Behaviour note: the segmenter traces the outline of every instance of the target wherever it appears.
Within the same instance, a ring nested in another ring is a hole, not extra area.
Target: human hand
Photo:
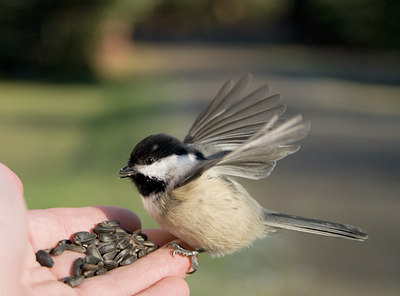
[[[60,256],[52,257],[55,263],[53,268],[42,267],[36,261],[35,254],[38,250],[55,246],[59,240],[71,237],[72,233],[93,228],[95,224],[105,220],[118,220],[124,228],[134,230],[141,227],[138,217],[133,213],[125,209],[112,207],[58,208],[39,210],[27,210],[23,197],[22,184],[18,177],[5,166],[0,163],[0,222],[3,238],[0,245],[0,259],[3,267],[0,271],[0,295],[111,295],[115,296],[136,295],[144,296],[157,295],[189,295],[189,289],[187,283],[183,279],[190,267],[189,259],[182,256],[171,256],[171,249],[162,247],[130,265],[117,268],[104,275],[85,279],[78,287],[73,288],[57,280],[70,274],[73,261],[82,254],[66,251]],[[142,231],[148,235],[148,239],[161,246],[175,238],[161,229],[148,229]]]

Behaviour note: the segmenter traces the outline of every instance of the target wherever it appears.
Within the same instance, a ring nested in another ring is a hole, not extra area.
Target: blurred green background
[[[400,220],[399,216],[400,166],[400,4],[395,0],[329,1],[309,0],[305,1],[219,0],[200,1],[164,0],[138,1],[14,1],[0,0],[0,160],[16,172],[24,182],[26,200],[29,208],[72,207],[95,205],[109,205],[125,207],[138,213],[145,228],[157,226],[144,211],[139,198],[131,183],[118,179],[117,170],[125,165],[132,147],[144,137],[152,133],[165,132],[182,138],[197,114],[216,93],[220,85],[228,78],[238,79],[248,71],[255,76],[253,88],[267,81],[274,92],[280,93],[288,106],[288,115],[302,114],[313,126],[299,153],[281,161],[269,179],[257,182],[245,182],[250,192],[265,207],[283,212],[363,226],[371,237],[365,244],[298,233],[281,232],[255,244],[250,248],[223,258],[200,257],[200,270],[187,279],[194,295],[397,295],[400,288]]]

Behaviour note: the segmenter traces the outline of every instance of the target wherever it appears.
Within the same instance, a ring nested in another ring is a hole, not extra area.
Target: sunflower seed
[[[58,245],[71,244],[72,244],[72,241],[68,239],[62,239],[64,240],[60,240],[58,243]]]
[[[136,235],[132,235],[132,238],[136,244],[143,244],[145,242],[145,238],[142,235],[138,234]]]
[[[97,239],[93,239],[85,242],[80,243],[83,244],[81,245],[87,248],[88,246],[93,245],[97,245],[101,242]]]
[[[116,251],[112,251],[104,254],[103,255],[104,260],[113,260],[115,256],[116,256],[118,252]]]
[[[134,262],[135,260],[136,262],[136,257],[132,255],[128,255],[126,256],[125,256],[121,262],[118,264],[121,266],[128,265]]]
[[[138,252],[145,249],[146,247],[143,245],[137,245],[133,247],[135,248],[134,249],[137,254]]]
[[[109,233],[99,233],[98,235],[98,239],[103,242],[109,242],[114,241],[118,238],[117,237],[115,234]]]
[[[74,276],[81,276],[82,274],[82,269],[84,260],[82,258],[78,258],[74,261],[73,266],[73,270],[72,268]]]
[[[119,222],[114,220],[100,222],[91,230],[94,232],[84,231],[76,232],[73,236],[73,241],[66,239],[59,241],[56,247],[38,251],[36,255],[38,261],[41,265],[51,267],[54,263],[49,253],[56,256],[62,254],[65,250],[69,250],[81,253],[86,253],[86,257],[77,258],[74,262],[72,268],[73,276],[66,277],[60,280],[72,287],[79,285],[84,278],[105,274],[109,270],[122,266],[130,264],[149,253],[157,249],[157,245],[152,242],[147,241],[147,236],[142,233],[140,229],[132,232],[121,227]]]
[[[134,247],[132,243],[130,243],[123,249],[128,249],[129,251],[133,250]]]
[[[117,239],[124,238],[129,238],[130,236],[130,234],[126,232],[116,232],[115,235],[117,238]]]
[[[115,241],[115,242],[117,246],[117,248],[121,249],[125,249],[129,244],[130,243],[130,239],[128,238],[120,238]]]
[[[74,234],[74,240],[77,244],[78,242],[80,243],[89,241],[96,238],[96,235],[97,234],[86,231],[81,231]]]
[[[67,248],[67,244],[61,244],[56,247],[51,251],[51,255],[56,256],[58,256],[62,254]]]
[[[43,250],[39,250],[36,254],[36,259],[37,261],[41,266],[52,267],[54,266],[54,262],[49,253]]]
[[[73,276],[66,276],[68,277],[61,278],[61,281],[65,283],[67,283],[73,278],[75,277]]]
[[[112,227],[110,228],[116,227],[120,225],[120,222],[115,220],[107,220],[109,221],[104,221],[98,224],[99,225],[103,227]]]
[[[141,249],[141,251],[140,249],[138,253],[137,251],[137,255],[138,259],[142,258],[143,257],[147,254],[145,249]]]
[[[89,270],[85,270],[83,273],[84,277],[87,278],[95,276],[96,270],[98,269],[93,269]]]
[[[137,235],[133,235],[132,237],[133,241],[137,244],[142,244],[144,241],[142,237]]]
[[[66,247],[67,245],[67,250],[73,251],[75,252],[84,253],[86,252],[86,248],[82,246],[73,244],[67,244]]]
[[[156,246],[156,244],[150,241],[146,241],[142,244],[147,247],[152,247]]]
[[[118,263],[112,260],[105,260],[104,263],[105,268],[107,268],[109,270],[113,269],[117,267],[118,267]]]
[[[108,270],[106,269],[108,268],[102,267],[100,268],[95,271],[95,275],[102,275],[106,273],[107,273]]]
[[[124,233],[131,234],[131,233],[130,231],[119,226],[120,227],[116,227],[115,229],[117,233]]]
[[[91,270],[99,268],[98,267],[98,265],[97,264],[83,263],[82,269],[88,271],[86,270]]]
[[[136,235],[140,233],[141,233],[141,229],[140,228],[136,230],[132,233],[132,235]]]
[[[92,255],[89,255],[87,256],[83,259],[84,263],[87,263],[96,265],[100,263],[101,262],[103,262],[101,261],[103,260],[98,257],[96,257]]]
[[[82,282],[85,277],[83,276],[70,276],[62,279],[62,281],[72,287],[74,287],[78,285]]]
[[[101,260],[102,260],[102,257],[97,247],[98,246],[92,245],[91,245],[87,247],[86,253],[89,257],[90,255],[98,258]]]
[[[112,233],[117,232],[112,228],[111,228],[100,226],[99,225],[93,228],[93,232],[97,234],[102,233]]]
[[[125,250],[120,251],[113,259],[118,262],[118,260],[124,257],[129,254],[129,250],[127,249],[123,249]]]
[[[98,250],[100,253],[102,255],[109,252],[114,251],[116,251],[117,248],[115,243],[113,242],[107,242],[109,243],[104,243],[99,245]]]
[[[145,250],[146,254],[148,254],[158,249],[157,245],[155,245],[151,247],[146,247]]]

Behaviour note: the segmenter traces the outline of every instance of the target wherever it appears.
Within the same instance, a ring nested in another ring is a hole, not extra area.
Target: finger
[[[105,220],[118,220],[124,228],[131,230],[137,229],[141,227],[140,221],[136,214],[126,209],[114,207],[102,207],[69,208],[54,208],[42,210],[32,210],[28,211],[28,226],[29,238],[35,250],[53,247],[59,241],[66,238],[70,238],[73,233],[80,231],[88,231],[93,228],[96,224]]]
[[[144,229],[142,232],[146,234],[148,238],[148,240],[155,243],[159,246],[162,246],[169,242],[176,239],[173,235],[166,231],[160,228],[154,228],[150,229]]]
[[[31,286],[31,290],[29,294],[29,295],[39,296],[48,295],[66,296],[70,296],[77,295],[71,287],[61,282],[56,281],[52,280],[45,280],[40,282],[32,284]],[[23,294],[17,294],[20,295],[25,295]]]
[[[79,295],[87,295],[90,293],[96,293],[101,291],[103,295],[111,295],[120,296],[133,295],[148,288],[163,279],[171,276],[175,277],[184,278],[187,272],[190,268],[190,258],[182,256],[172,256],[170,248],[162,247],[156,251],[147,255],[128,266],[121,267],[113,270],[104,275],[97,277],[88,278],[79,286],[75,289],[79,290]]]
[[[168,277],[161,280],[155,284],[143,291],[134,296],[155,296],[159,295],[170,296],[186,296],[190,295],[189,287],[187,283],[184,279],[177,277]]]

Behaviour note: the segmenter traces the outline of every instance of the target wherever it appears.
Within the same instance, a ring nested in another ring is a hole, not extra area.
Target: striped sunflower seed
[[[106,273],[107,273],[108,270],[106,269],[108,268],[102,267],[100,268],[95,271],[95,275],[102,275]]]
[[[120,238],[115,241],[115,242],[117,246],[117,248],[121,249],[125,249],[130,243],[130,239],[128,238]]]
[[[115,220],[107,220],[109,221],[104,221],[98,224],[99,225],[103,227],[109,227],[111,228],[116,227],[120,225],[120,222]]]
[[[82,244],[80,243],[90,241],[96,238],[96,235],[97,234],[86,231],[81,231],[74,234],[74,241],[78,244]]]
[[[145,250],[146,254],[148,254],[158,249],[157,245],[155,245],[151,247],[146,247]]]
[[[101,260],[102,260],[102,256],[98,249],[96,245],[91,245],[87,247],[86,254],[89,256],[93,256],[99,258]]]
[[[113,251],[103,254],[103,259],[106,260],[113,260],[115,256],[116,256],[118,252],[116,251]]]
[[[60,240],[58,243],[58,245],[71,244],[72,244],[72,241],[68,239],[62,239],[64,240]]]
[[[119,264],[121,266],[123,266],[131,264],[135,261],[136,261],[136,257],[132,255],[129,255],[125,256]]]
[[[61,244],[59,245],[52,250],[50,254],[54,256],[58,256],[62,254],[67,248],[67,244]]]
[[[72,270],[75,277],[76,276],[81,276],[82,274],[82,269],[84,262],[84,260],[82,258],[78,258],[74,261]]]
[[[99,233],[98,235],[98,239],[102,242],[109,242],[114,241],[118,238],[117,237],[115,234],[111,233]]]
[[[73,251],[75,252],[84,253],[86,252],[86,248],[82,246],[73,244],[67,244],[66,247],[67,245],[67,250]]]
[[[105,260],[104,263],[104,267],[108,269],[109,270],[113,269],[117,267],[118,267],[118,263],[113,260]]]
[[[62,279],[60,280],[72,287],[74,287],[78,285],[82,282],[85,277],[83,275],[81,276],[69,276]]]
[[[82,269],[86,271],[89,270],[97,269],[98,267],[98,265],[97,264],[83,263]]]
[[[83,273],[83,275],[86,279],[87,278],[95,276],[96,272],[97,269],[92,269],[90,270],[85,270]]]
[[[83,260],[85,264],[86,263],[97,265],[101,262],[102,262],[102,259],[98,257],[91,255],[86,256]]]
[[[117,232],[112,228],[110,228],[97,225],[97,226],[93,228],[93,232],[97,234],[102,233],[112,233]]]
[[[113,242],[109,242],[101,244],[98,246],[98,250],[100,253],[102,255],[109,252],[118,250],[117,249],[116,244]]]

